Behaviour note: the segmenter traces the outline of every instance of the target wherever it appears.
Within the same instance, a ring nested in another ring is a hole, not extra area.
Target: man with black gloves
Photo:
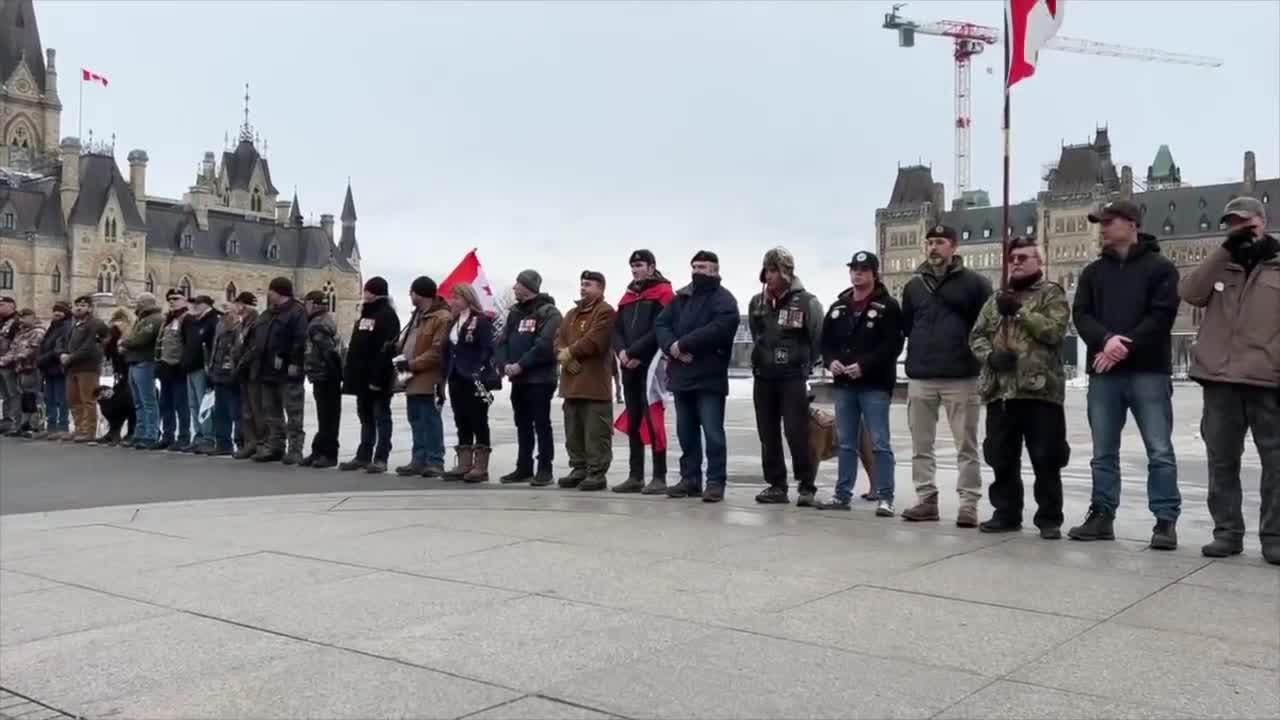
[[[656,318],[675,297],[671,284],[656,268],[656,259],[651,251],[642,249],[632,252],[629,261],[633,280],[620,300],[612,333],[612,346],[621,372],[630,447],[630,471],[627,480],[611,489],[617,493],[662,494],[666,492],[667,457],[665,448],[660,449],[655,441],[653,447],[653,480],[645,484],[645,450],[642,430],[652,419],[649,412],[648,387],[649,369],[658,349],[656,330]],[[657,434],[650,428],[650,439]]]
[[[1037,505],[1034,521],[1043,539],[1061,538],[1063,493],[1061,471],[1069,459],[1064,413],[1065,377],[1061,348],[1070,323],[1069,303],[1062,287],[1043,278],[1044,257],[1034,238],[1016,237],[1009,242],[1009,286],[986,302],[970,337],[971,348],[983,367],[978,388],[986,408],[985,459],[996,476],[988,491],[995,513],[978,527],[986,533],[1013,532],[1021,529],[1024,494],[1021,471],[1024,440],[1035,473],[1034,494]]]
[[[365,282],[360,316],[354,324],[350,337],[343,376],[343,393],[355,396],[357,413],[360,424],[360,439],[355,456],[339,465],[341,472],[363,471],[385,472],[392,446],[393,421],[390,406],[396,382],[396,372],[393,366],[401,324],[393,302],[389,295],[389,285],[383,277],[375,276]]]
[[[304,369],[307,334],[307,317],[302,305],[294,297],[292,282],[288,278],[278,277],[270,282],[268,289],[268,307],[259,316],[252,332],[251,379],[256,384],[266,435],[253,459],[257,462],[273,462],[282,460],[287,466],[301,463],[304,442],[303,415],[305,402]]]
[[[675,298],[656,319],[656,336],[659,347],[669,358],[669,386],[675,403],[678,439],[681,446],[680,482],[668,488],[667,496],[671,498],[702,497],[703,502],[714,503],[723,501],[727,476],[727,446],[724,421],[732,347],[739,323],[738,301],[720,282],[718,255],[702,249],[691,260],[692,282],[678,291]],[[706,443],[706,487],[703,491],[703,437]]]
[[[1203,386],[1203,416],[1201,427],[1209,465],[1208,506],[1215,525],[1213,541],[1201,548],[1206,557],[1224,557],[1241,553],[1246,526],[1242,511],[1241,460],[1246,432],[1251,432],[1261,460],[1259,532],[1264,560],[1280,565],[1280,240],[1266,232],[1266,206],[1253,197],[1238,197],[1227,203],[1222,220],[1230,231],[1222,247],[1216,249],[1179,284],[1179,294],[1187,303],[1205,310],[1192,356],[1190,376]]]
[[[1155,237],[1138,231],[1143,213],[1135,203],[1123,200],[1111,202],[1089,216],[1090,222],[1101,224],[1103,249],[1098,259],[1086,266],[1079,277],[1072,309],[1076,327],[1088,350],[1088,416],[1093,444],[1091,505],[1085,523],[1068,531],[1072,540],[1114,540],[1113,522],[1119,503],[1121,487],[1119,456],[1121,437],[1127,414],[1131,411],[1141,432],[1148,459],[1148,505],[1156,520],[1150,547],[1169,551],[1177,546],[1176,526],[1181,504],[1173,442],[1171,331],[1178,311],[1178,271],[1173,263],[1161,254]]]
[[[794,258],[786,248],[778,247],[766,252],[759,278],[765,288],[750,301],[748,313],[752,341],[753,397],[758,434],[762,445],[762,461],[765,480],[769,487],[756,496],[756,502],[764,504],[783,504],[789,502],[787,472],[782,443],[784,426],[798,488],[798,507],[815,506],[817,466],[810,452],[809,435],[809,405],[807,381],[814,366],[821,361],[820,333],[823,321],[822,305],[815,296],[807,292],[795,272]]]
[[[496,365],[509,380],[518,442],[517,467],[499,480],[504,484],[530,482],[535,487],[549,486],[553,481],[554,444],[550,415],[551,402],[557,388],[557,360],[554,342],[563,318],[553,297],[541,292],[542,276],[534,270],[526,270],[518,274],[514,288],[516,303],[509,311],[496,348]],[[534,473],[534,450],[535,436],[537,445],[537,467]]]
[[[848,266],[852,286],[840,294],[828,310],[821,331],[822,360],[833,376],[835,388],[835,405],[838,454],[837,482],[832,500],[818,504],[819,509],[849,510],[856,478],[862,424],[866,423],[873,447],[875,476],[869,482],[878,498],[877,517],[892,517],[895,481],[895,460],[891,445],[890,424],[890,404],[897,377],[897,360],[903,345],[901,307],[880,281],[878,257],[873,253],[861,251],[854,254]]]
[[[956,450],[958,508],[956,526],[964,528],[978,527],[977,505],[983,493],[977,438],[981,407],[977,386],[980,367],[969,346],[969,336],[984,304],[993,292],[990,282],[982,275],[966,267],[957,252],[958,236],[953,228],[939,224],[926,233],[927,256],[903,291],[902,306],[907,349],[905,368],[909,381],[907,414],[913,449],[912,474],[918,504],[901,512],[904,521],[929,522],[940,520],[936,474],[935,444],[940,410],[945,410]]]

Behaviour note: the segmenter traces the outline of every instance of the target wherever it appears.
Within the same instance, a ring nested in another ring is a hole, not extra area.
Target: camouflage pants
[[[20,394],[17,375],[12,367],[0,368],[0,419],[7,423],[13,423],[20,419]]]
[[[45,429],[46,417],[42,383],[38,373],[32,372],[18,376],[18,383],[20,391],[20,414],[18,420],[18,426],[34,432],[40,432]]]
[[[256,385],[260,397],[259,408],[262,418],[261,425],[265,432],[263,437],[259,438],[260,446],[272,452],[286,451],[286,434],[287,436],[287,452],[302,452],[304,445],[303,417],[305,401],[304,385],[300,382],[285,382],[281,383],[260,383]]]

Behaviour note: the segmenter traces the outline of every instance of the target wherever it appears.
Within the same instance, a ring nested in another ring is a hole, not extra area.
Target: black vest
[[[766,293],[757,296],[751,319],[755,338],[752,353],[753,376],[764,379],[781,379],[808,378],[815,359],[812,354],[814,339],[810,337],[810,323],[818,321],[809,317],[813,296],[805,290],[790,290],[775,306]]]

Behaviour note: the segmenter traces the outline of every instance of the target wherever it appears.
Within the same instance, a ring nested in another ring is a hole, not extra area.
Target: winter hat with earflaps
[[[759,279],[762,284],[766,282],[766,270],[775,269],[779,271],[784,281],[791,284],[795,275],[795,263],[794,258],[790,251],[780,246],[767,251],[763,259]]]

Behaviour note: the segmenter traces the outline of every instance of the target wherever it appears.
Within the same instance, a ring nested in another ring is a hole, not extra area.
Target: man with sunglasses
[[[1178,272],[1173,262],[1161,254],[1156,237],[1139,232],[1143,211],[1131,201],[1117,199],[1088,216],[1089,222],[1101,225],[1102,250],[1098,258],[1082,270],[1074,296],[1073,313],[1076,327],[1088,350],[1087,360],[1089,379],[1087,402],[1093,449],[1091,503],[1085,522],[1069,531],[1070,538],[1081,541],[1114,540],[1113,522],[1120,501],[1121,483],[1119,456],[1122,433],[1128,414],[1133,413],[1148,455],[1148,507],[1156,519],[1151,542],[1152,549],[1172,550],[1177,548],[1176,524],[1182,508],[1173,440],[1171,331],[1178,311]]]
[[[970,336],[970,347],[982,365],[978,389],[986,409],[985,459],[995,475],[988,492],[995,513],[978,527],[985,533],[1015,532],[1021,529],[1024,493],[1021,474],[1022,448],[1025,441],[1035,475],[1034,494],[1037,505],[1034,521],[1043,539],[1054,540],[1061,538],[1063,495],[1061,471],[1069,459],[1064,413],[1065,373],[1061,351],[1070,320],[1070,309],[1064,289],[1043,277],[1044,256],[1033,237],[1014,237],[1008,246],[1009,276],[1007,288],[987,300]]]

